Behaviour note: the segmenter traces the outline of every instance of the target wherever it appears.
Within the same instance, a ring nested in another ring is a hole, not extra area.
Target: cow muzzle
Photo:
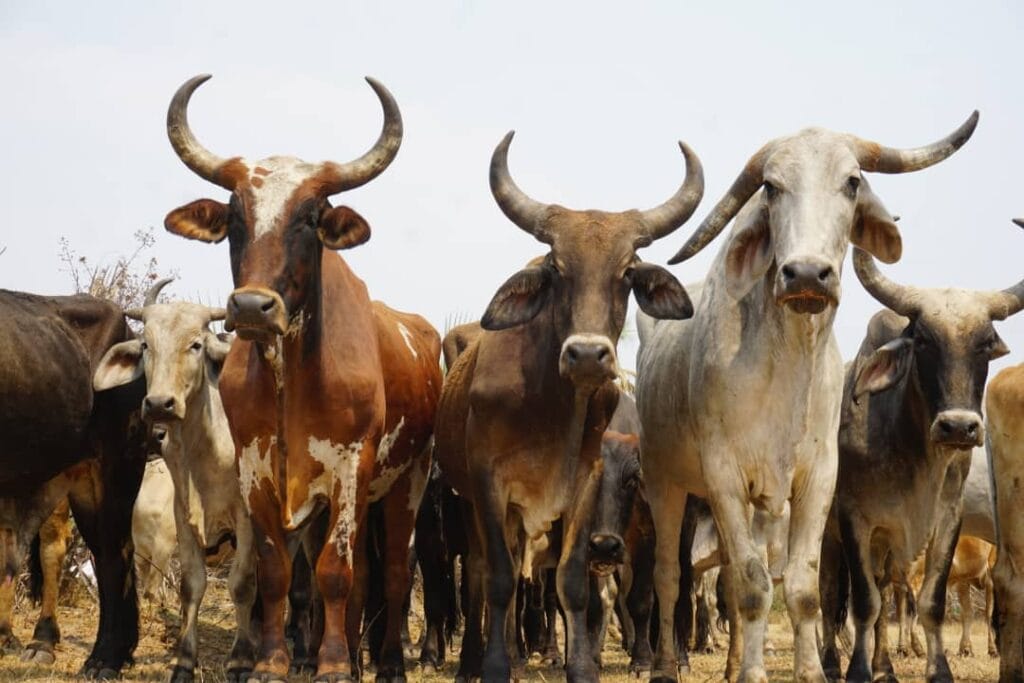
[[[610,575],[618,566],[624,562],[625,546],[621,537],[614,533],[595,533],[590,536],[589,545],[589,554],[588,558],[591,572],[601,576]]]
[[[788,306],[792,311],[802,314],[815,314],[823,312],[829,305],[838,303],[838,288],[839,282],[834,268],[825,262],[809,260],[807,261],[790,261],[779,268],[776,285],[777,299],[779,303]]]
[[[184,418],[184,409],[182,401],[177,400],[174,396],[168,395],[163,395],[149,394],[143,399],[142,408],[142,418],[151,421],[159,421],[180,420]]]
[[[616,378],[618,369],[615,350],[610,340],[603,335],[573,334],[563,343],[559,361],[559,370],[561,375],[569,379],[576,385],[591,386],[599,385],[608,380]]]
[[[985,431],[983,422],[979,414],[973,411],[965,410],[947,410],[939,413],[931,425],[930,435],[934,444],[942,446],[965,449],[981,446],[984,442]]]
[[[225,327],[226,331],[234,331],[243,339],[254,341],[264,341],[274,336],[284,334],[287,327],[287,319],[286,308],[280,295],[273,291],[263,288],[242,287],[233,291],[227,300]]]

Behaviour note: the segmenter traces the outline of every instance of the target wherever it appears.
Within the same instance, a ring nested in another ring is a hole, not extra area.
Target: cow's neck
[[[769,356],[769,361],[785,365],[792,369],[800,366],[794,364],[814,363],[824,352],[831,338],[836,308],[831,306],[819,314],[810,315],[794,313],[786,306],[777,302],[774,293],[774,282],[775,272],[773,267],[760,281],[737,305],[745,347]]]
[[[184,452],[195,454],[195,458],[206,459],[215,457],[223,451],[225,444],[217,443],[217,438],[228,434],[226,417],[217,383],[204,376],[198,388],[189,398],[186,404],[186,413],[189,417],[182,423],[181,435]],[[226,452],[231,452],[231,447]]]

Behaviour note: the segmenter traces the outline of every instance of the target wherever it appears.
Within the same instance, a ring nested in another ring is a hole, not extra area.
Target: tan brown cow
[[[351,680],[358,648],[366,567],[363,556],[367,504],[382,499],[386,538],[385,558],[386,634],[378,660],[377,680],[405,680],[400,628],[409,581],[408,547],[429,467],[429,444],[441,383],[439,334],[421,317],[398,312],[368,298],[366,286],[333,250],[352,248],[370,239],[370,225],[350,207],[330,205],[328,197],[371,181],[393,161],[403,136],[398,105],[385,87],[368,78],[384,109],[384,130],[372,149],[356,161],[311,163],[280,156],[259,160],[220,158],[201,146],[188,127],[186,108],[192,93],[209,76],[198,76],[180,87],[170,105],[167,124],[169,138],[180,159],[195,173],[232,193],[228,204],[204,198],[171,211],[164,223],[169,232],[212,243],[228,238],[235,289],[227,301],[226,328],[238,334],[224,365],[219,387],[235,445],[243,496],[251,512],[257,546],[259,587],[263,608],[262,640],[252,680],[263,682],[287,678],[290,657],[284,639],[284,603],[291,576],[291,551],[299,532],[322,513],[329,515],[327,537],[315,561],[316,581],[325,606],[324,628],[315,681]]]
[[[576,211],[530,199],[513,182],[506,166],[512,132],[495,149],[491,162],[490,185],[498,205],[513,223],[551,248],[548,253],[507,280],[497,291],[480,322],[484,330],[450,368],[438,413],[436,440],[439,464],[453,486],[473,504],[476,530],[470,549],[471,601],[458,676],[483,676],[484,680],[507,680],[512,670],[504,636],[524,542],[546,533],[557,518],[563,517],[563,540],[557,575],[558,594],[568,622],[566,667],[569,680],[596,680],[597,668],[589,647],[585,613],[588,600],[587,559],[590,513],[601,471],[601,437],[618,401],[616,345],[625,317],[629,292],[633,291],[641,308],[658,318],[685,318],[693,311],[684,289],[666,269],[640,261],[636,250],[672,232],[689,218],[703,194],[703,172],[695,153],[681,143],[687,167],[686,180],[669,201],[649,211]],[[480,598],[485,566],[489,632],[485,655],[479,626]]]

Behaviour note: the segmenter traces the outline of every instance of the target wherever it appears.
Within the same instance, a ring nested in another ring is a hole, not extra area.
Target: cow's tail
[[[840,550],[838,560],[836,578],[837,585],[836,590],[836,603],[835,612],[833,616],[833,622],[835,629],[834,633],[841,633],[845,626],[848,615],[848,609],[850,594],[850,574],[848,565],[846,560],[845,553]],[[823,618],[828,618],[828,615],[823,615]]]
[[[28,561],[29,569],[29,594],[32,601],[37,604],[41,601],[44,581],[42,561],[41,560],[41,543],[40,536],[37,532],[31,543]]]

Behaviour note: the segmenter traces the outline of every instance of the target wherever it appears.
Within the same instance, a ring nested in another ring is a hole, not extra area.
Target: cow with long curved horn
[[[508,544],[508,539],[539,538],[562,516],[564,532],[556,582],[568,622],[566,671],[570,682],[598,679],[587,627],[589,533],[600,475],[601,435],[618,402],[616,345],[623,327],[630,291],[642,309],[658,319],[683,319],[692,314],[692,305],[683,287],[666,269],[641,261],[636,251],[677,229],[691,216],[703,193],[703,172],[698,158],[687,145],[679,143],[686,165],[686,179],[669,199],[652,209],[615,212],[570,209],[533,200],[516,185],[507,169],[511,132],[496,147],[490,166],[491,192],[502,211],[513,223],[550,248],[501,285],[481,319],[483,333],[461,354],[447,376],[437,422],[436,453],[444,475],[472,504],[475,517],[473,540],[468,567],[486,567],[486,593],[490,627],[484,657],[480,621],[483,586],[477,581],[471,595],[459,677],[507,680],[512,666],[505,642],[505,620],[513,595],[522,550]],[[603,538],[602,547],[613,554],[623,539]]]
[[[637,397],[642,424],[641,454],[658,541],[655,575],[661,626],[653,677],[672,681],[687,664],[677,654],[672,630],[679,589],[678,539],[686,493],[708,498],[724,542],[725,574],[733,606],[728,675],[746,681],[764,681],[763,642],[774,579],[782,578],[795,639],[795,679],[821,682],[823,674],[814,636],[819,596],[817,570],[821,538],[834,486],[838,459],[835,442],[842,385],[842,364],[832,327],[839,300],[842,262],[851,243],[889,264],[900,259],[903,244],[894,220],[872,191],[865,177],[867,171],[894,173],[920,169],[944,159],[965,143],[977,124],[976,112],[948,138],[919,149],[893,150],[844,134],[814,128],[762,145],[671,263],[689,258],[706,246],[732,221],[732,232],[710,269],[692,320],[655,323],[640,313]],[[772,576],[751,533],[748,511],[751,504],[780,519],[790,505],[789,554],[782,577]]]
[[[430,465],[430,440],[441,383],[439,334],[422,318],[370,301],[366,286],[335,251],[357,247],[370,239],[369,223],[348,206],[332,206],[329,197],[372,181],[394,160],[402,139],[402,120],[396,100],[381,83],[367,78],[383,109],[383,128],[373,148],[354,161],[310,163],[286,155],[257,160],[218,157],[200,144],[187,123],[187,105],[195,89],[209,77],[199,76],[181,86],[171,101],[167,118],[167,134],[178,156],[196,174],[230,191],[230,203],[202,199],[169,212],[164,227],[175,234],[212,243],[228,238],[235,289],[227,299],[225,329],[238,332],[219,379],[238,464],[242,497],[256,531],[263,624],[253,677],[261,682],[286,679],[292,662],[299,668],[316,666],[316,680],[336,681],[358,676],[358,655],[368,567],[365,559],[369,503],[380,501],[387,533],[384,551],[385,585],[384,637],[371,653],[379,681],[405,681],[402,641],[403,608],[409,584],[408,546]],[[329,531],[313,562],[325,617],[319,652],[310,651],[308,637],[289,650],[285,642],[283,615],[296,537],[312,529],[316,518],[324,518]]]
[[[839,466],[832,523],[823,545],[821,577],[824,630],[823,664],[830,679],[841,678],[835,640],[847,599],[836,589],[845,579],[842,564],[848,567],[856,637],[845,680],[858,683],[892,677],[892,668],[883,640],[871,638],[887,621],[881,611],[880,587],[874,577],[907,574],[915,558],[926,557],[924,582],[918,593],[918,610],[927,638],[927,680],[951,680],[942,640],[946,585],[960,529],[964,487],[973,452],[985,444],[985,426],[980,412],[989,363],[1009,352],[992,325],[1024,307],[1024,281],[1002,291],[973,291],[953,288],[931,289],[900,284],[881,273],[869,252],[856,248],[852,257],[856,275],[868,292],[887,308],[873,316],[859,351],[846,374],[839,432]]]

